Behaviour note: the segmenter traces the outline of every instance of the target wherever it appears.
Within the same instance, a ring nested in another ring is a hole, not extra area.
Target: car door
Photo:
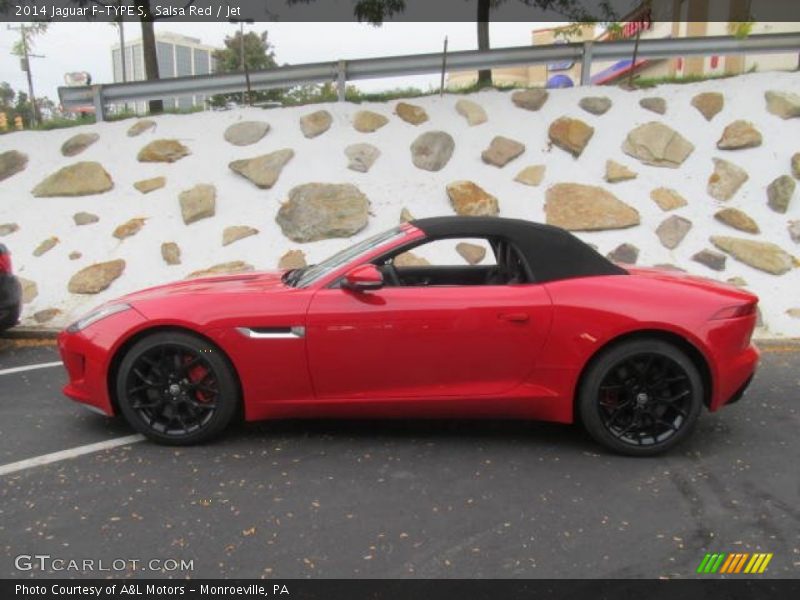
[[[317,398],[329,400],[351,398],[381,399],[455,396],[464,397],[498,395],[507,392],[525,380],[533,368],[549,333],[552,315],[551,302],[545,287],[537,284],[473,285],[420,285],[389,287],[367,292],[355,292],[340,288],[320,289],[312,299],[307,317],[307,351],[312,380]]]

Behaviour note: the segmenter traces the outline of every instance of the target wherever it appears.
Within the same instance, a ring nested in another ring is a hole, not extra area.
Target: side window
[[[474,265],[493,266],[497,264],[493,249],[487,240],[479,238],[452,238],[435,240],[416,247],[393,258],[394,266],[398,268],[409,267],[433,266],[442,267],[460,267]]]
[[[377,264],[383,274],[386,285],[407,287],[444,286],[504,285],[527,282],[523,266],[514,248],[504,240],[498,239],[470,238],[445,238],[424,243],[399,254],[387,256]]]

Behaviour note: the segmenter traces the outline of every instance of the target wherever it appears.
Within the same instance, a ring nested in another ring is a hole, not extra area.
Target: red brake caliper
[[[600,405],[606,408],[611,409],[615,408],[619,403],[619,396],[617,392],[613,392],[607,389],[603,391],[602,396],[600,400]]]
[[[196,384],[200,383],[206,376],[209,372],[207,368],[199,364],[191,368],[188,372],[188,377],[191,383]],[[195,390],[195,396],[198,402],[206,402],[210,399],[202,390]],[[191,357],[186,357],[185,359],[186,363],[191,361]]]

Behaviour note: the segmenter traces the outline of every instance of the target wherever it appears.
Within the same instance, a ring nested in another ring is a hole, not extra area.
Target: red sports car
[[[414,220],[355,244],[319,264],[281,273],[251,273],[184,281],[140,291],[104,305],[69,326],[59,337],[59,348],[70,379],[63,392],[109,416],[121,413],[134,428],[157,442],[180,445],[210,440],[241,415],[247,420],[311,417],[382,418],[513,418],[582,423],[591,436],[611,450],[633,455],[653,455],[672,447],[688,436],[703,407],[713,411],[740,398],[751,380],[759,357],[751,342],[758,298],[744,290],[681,273],[617,266],[565,230],[521,220],[475,217],[444,217]]]

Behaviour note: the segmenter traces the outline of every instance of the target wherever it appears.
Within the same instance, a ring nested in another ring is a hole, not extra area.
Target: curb
[[[754,339],[753,342],[759,349],[767,350],[783,348],[789,348],[793,350],[800,351],[800,338],[765,338],[761,339]]]
[[[54,328],[22,327],[15,327],[0,333],[0,339],[56,339],[58,335],[62,330]]]

